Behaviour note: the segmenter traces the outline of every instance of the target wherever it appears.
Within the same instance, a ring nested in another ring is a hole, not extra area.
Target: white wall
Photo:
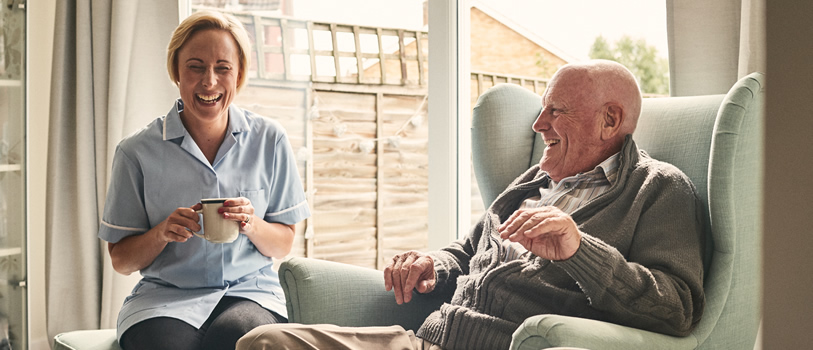
[[[28,276],[30,341],[29,348],[33,350],[50,350],[51,342],[46,332],[45,305],[45,197],[46,171],[51,71],[56,0],[27,1],[29,35],[28,40],[28,79],[28,103],[29,107],[28,122],[29,127],[28,142],[28,229],[29,235]]]

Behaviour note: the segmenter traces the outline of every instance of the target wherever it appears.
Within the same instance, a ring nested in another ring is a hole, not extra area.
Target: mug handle
[[[205,239],[205,235],[194,231],[189,230],[191,231],[194,235],[199,237]],[[202,214],[202,209],[198,210],[196,210],[196,213],[200,215]]]

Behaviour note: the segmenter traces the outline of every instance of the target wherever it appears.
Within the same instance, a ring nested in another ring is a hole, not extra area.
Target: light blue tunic
[[[111,180],[98,237],[113,244],[128,236],[142,234],[163,221],[178,207],[190,207],[205,198],[221,198],[246,197],[251,201],[257,215],[269,222],[296,224],[311,215],[296,166],[295,159],[285,132],[279,123],[233,106],[229,108],[229,130],[211,166],[182,124],[179,113],[184,108],[180,98],[167,115],[159,118],[119,143],[114,157]],[[146,319],[165,316],[179,319],[199,328],[224,295],[251,299],[267,309],[287,317],[284,296],[271,259],[262,255],[245,235],[241,234],[235,242],[223,244],[211,243],[195,235],[184,243],[169,243],[153,262],[141,271],[143,277],[126,299],[118,317],[118,339],[131,326]]]

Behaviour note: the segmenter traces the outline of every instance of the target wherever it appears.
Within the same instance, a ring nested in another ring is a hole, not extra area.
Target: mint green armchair
[[[511,349],[539,349],[553,347],[574,347],[590,349],[753,349],[760,319],[762,119],[764,75],[755,73],[740,80],[724,95],[646,99],[635,138],[639,146],[655,158],[670,162],[684,171],[694,182],[708,211],[711,236],[706,262],[705,290],[706,308],[702,319],[689,337],[674,337],[593,320],[555,315],[540,315],[529,318],[514,334]],[[293,258],[280,265],[280,275],[286,296],[290,321],[301,323],[329,323],[346,326],[401,325],[407,329],[417,329],[425,317],[444,301],[420,294],[409,304],[397,305],[391,292],[384,291],[382,272],[336,263],[303,258]],[[472,135],[474,168],[484,203],[489,205],[509,182],[541,157],[544,145],[530,127],[541,107],[539,97],[516,85],[502,84],[492,88],[481,96],[474,109]]]

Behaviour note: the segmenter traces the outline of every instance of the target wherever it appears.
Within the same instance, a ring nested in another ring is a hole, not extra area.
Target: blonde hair
[[[229,14],[213,11],[199,11],[194,13],[181,22],[172,35],[167,50],[167,67],[171,81],[178,86],[179,81],[179,77],[177,57],[178,53],[184,44],[198,31],[209,29],[216,29],[223,30],[231,34],[237,44],[240,65],[239,70],[239,76],[237,84],[238,93],[247,82],[247,74],[250,63],[249,55],[251,48],[249,37],[242,23],[235,17]]]

